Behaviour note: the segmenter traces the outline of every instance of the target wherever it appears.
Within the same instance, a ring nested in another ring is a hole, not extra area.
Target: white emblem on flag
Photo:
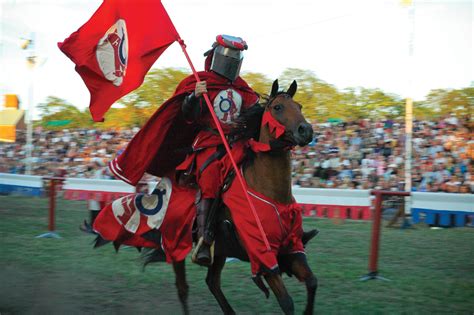
[[[125,21],[122,19],[118,19],[107,31],[99,41],[97,46],[96,53],[97,60],[101,70],[107,80],[111,81],[116,86],[120,86],[123,82],[126,71],[128,59],[128,35]]]
[[[220,121],[224,123],[229,123],[233,121],[239,115],[242,103],[242,98],[239,93],[232,89],[226,89],[228,90],[223,90],[218,93],[214,100],[214,110],[216,114]]]

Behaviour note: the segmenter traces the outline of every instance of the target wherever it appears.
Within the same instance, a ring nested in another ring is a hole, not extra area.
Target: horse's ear
[[[279,87],[278,80],[277,78],[273,83],[272,86],[270,97],[275,97],[277,95]]]
[[[297,84],[296,80],[294,80],[287,91],[287,94],[291,96],[293,99],[293,97],[295,94],[297,90]]]

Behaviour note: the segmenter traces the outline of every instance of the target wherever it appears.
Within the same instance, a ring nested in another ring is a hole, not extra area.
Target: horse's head
[[[297,89],[297,84],[294,80],[286,92],[279,91],[278,79],[273,82],[271,93],[265,106],[265,110],[262,121],[262,127],[265,123],[268,128],[262,128],[260,135],[260,141],[269,143],[277,141],[287,146],[293,146],[295,145],[304,146],[312,141],[313,133],[312,126],[307,122],[302,113],[302,106],[292,99]]]

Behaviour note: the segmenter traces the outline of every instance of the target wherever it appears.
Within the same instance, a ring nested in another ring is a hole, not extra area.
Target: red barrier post
[[[369,274],[377,274],[377,267],[379,247],[380,233],[380,228],[382,204],[382,194],[378,191],[374,193],[376,198],[375,203],[375,210],[373,222],[372,227],[372,239],[370,251],[369,268]]]
[[[56,196],[56,180],[53,178],[51,178],[50,182],[50,186],[49,207],[49,222],[48,229],[50,232],[54,232],[55,228],[55,216]]]
[[[55,231],[54,233],[55,227],[55,218],[56,198],[56,194],[57,182],[65,181],[64,180],[64,178],[60,177],[47,177],[43,179],[45,179],[50,181],[49,201],[48,224],[48,232],[37,236],[37,238],[62,238]]]
[[[380,234],[380,230],[382,209],[383,195],[400,196],[410,196],[409,192],[383,191],[379,190],[375,190],[370,193],[375,196],[375,209],[373,217],[372,233],[369,262],[368,268],[369,272],[366,276],[364,276],[359,280],[364,281],[373,279],[384,280],[390,280],[385,278],[378,275],[378,258],[379,254]]]

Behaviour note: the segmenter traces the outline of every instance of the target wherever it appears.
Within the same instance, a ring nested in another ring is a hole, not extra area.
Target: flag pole
[[[248,193],[246,184],[232,155],[230,147],[226,139],[218,119],[211,104],[208,94],[204,93],[203,95],[208,108],[213,120],[217,127],[220,136],[222,140],[227,153],[230,159],[236,175],[239,182],[244,191],[246,198],[261,234],[266,247],[269,252],[271,249],[269,243],[264,231],[260,220],[257,213],[254,205]],[[201,81],[186,50],[186,46],[183,40],[179,36],[177,41],[178,41],[187,60],[190,66],[194,76],[197,82]]]

